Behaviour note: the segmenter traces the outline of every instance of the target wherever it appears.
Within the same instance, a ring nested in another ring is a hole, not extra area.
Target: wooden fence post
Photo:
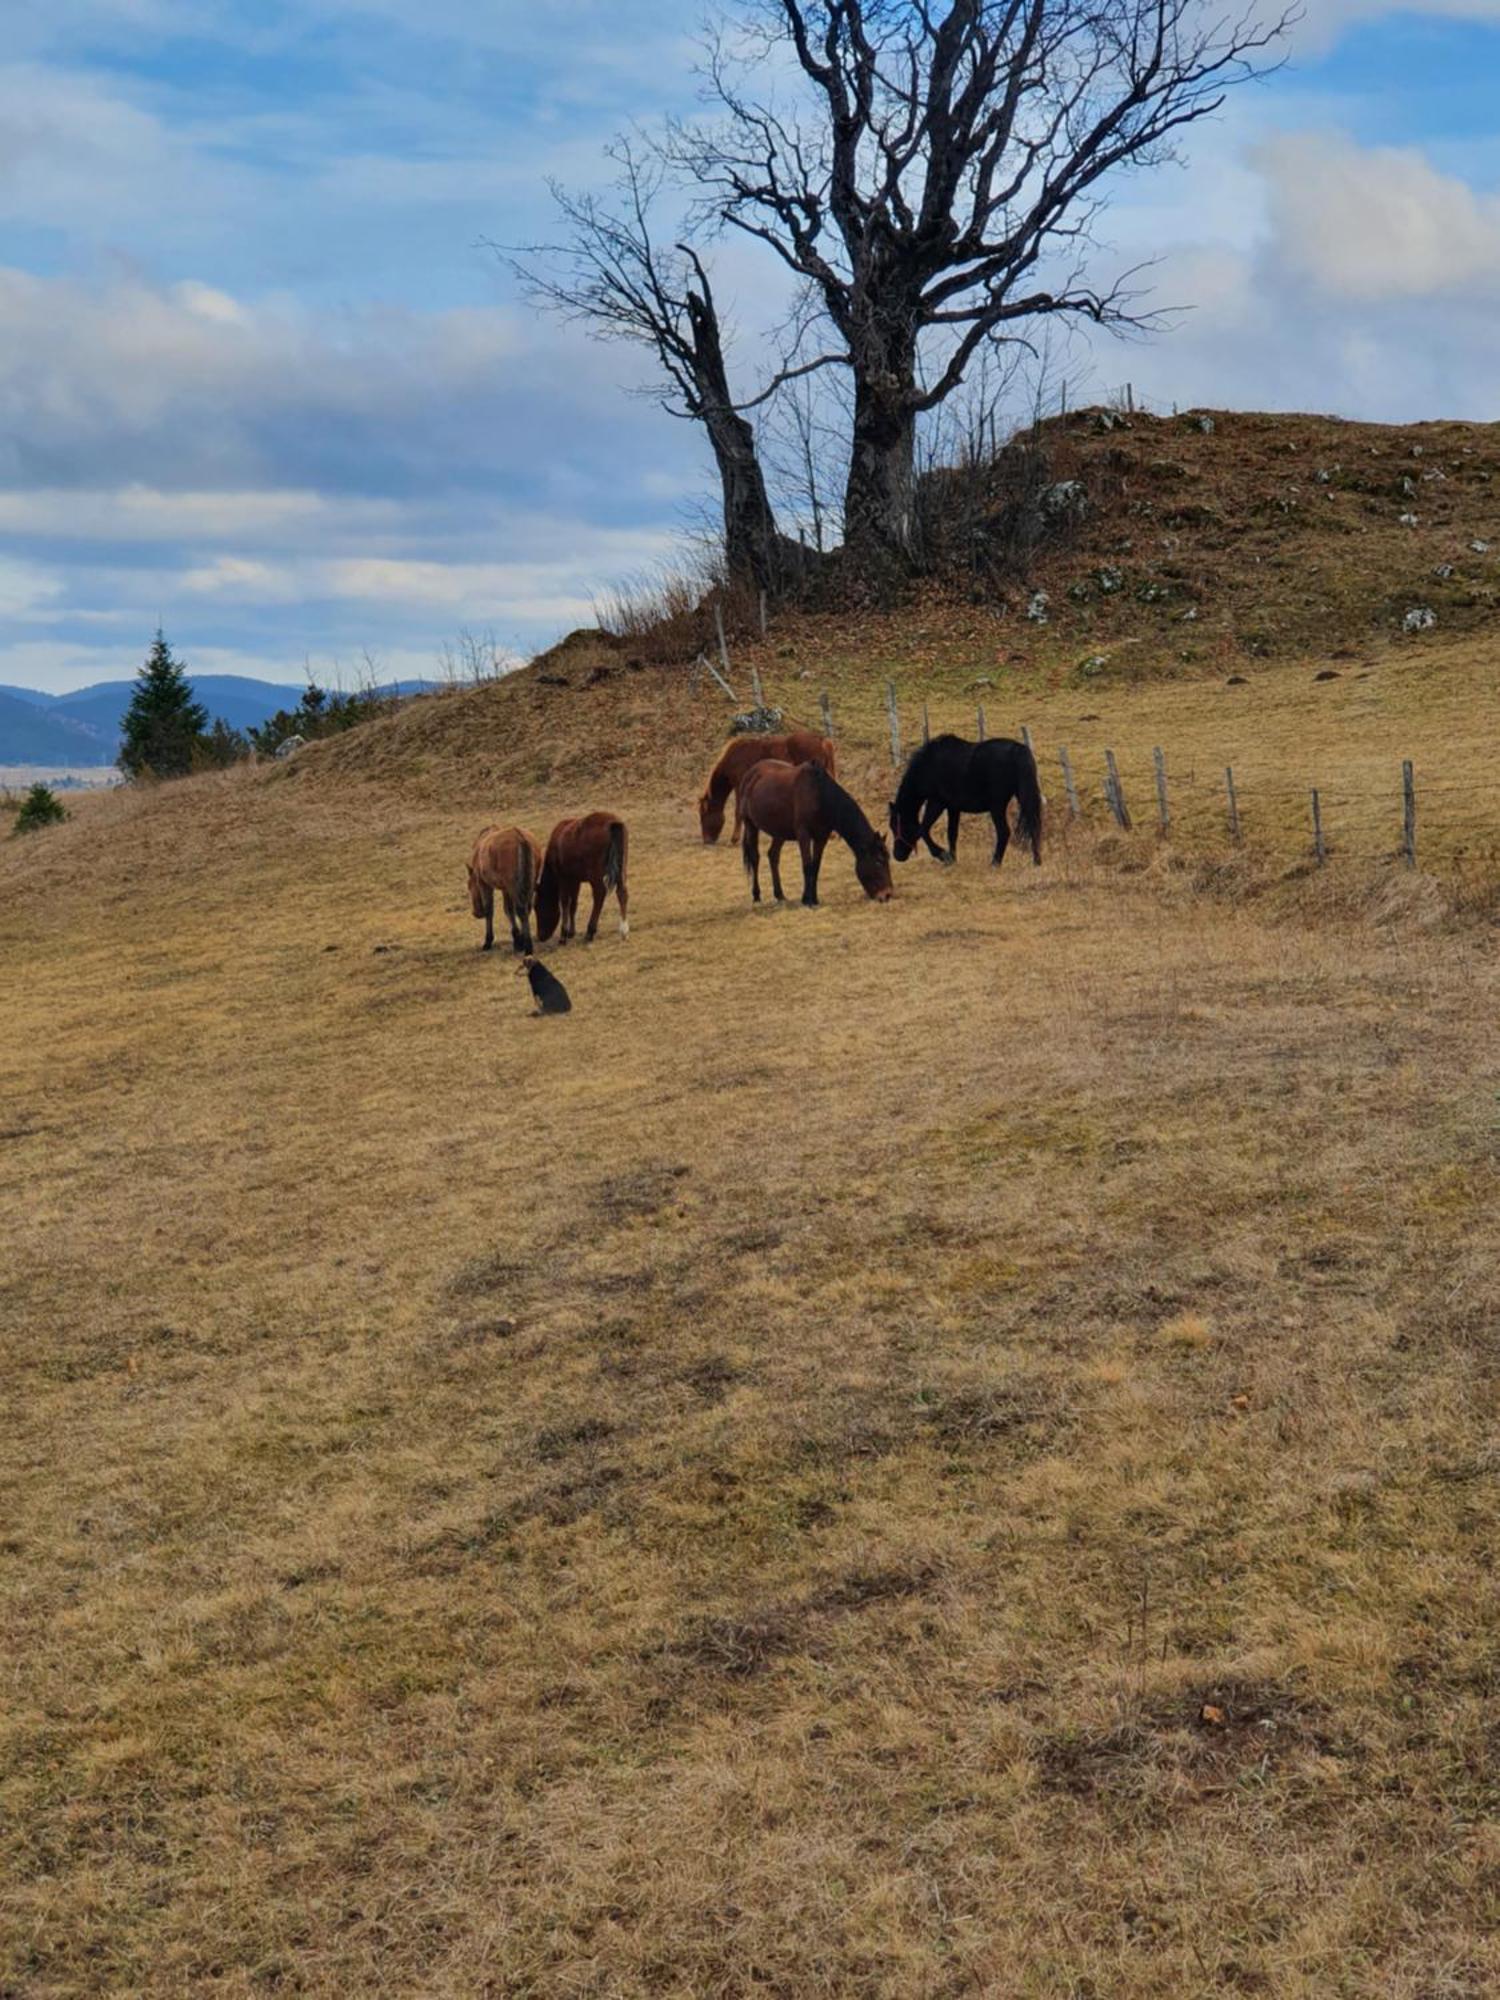
[[[758,668],[752,665],[751,673],[753,696],[756,707],[762,709],[766,706],[764,692]]]
[[[895,685],[893,681],[887,681],[887,701],[890,735],[890,745],[892,768],[899,768],[901,763],[901,745],[899,717]]]
[[[1125,800],[1114,753],[1111,748],[1105,751],[1107,770],[1107,793],[1114,816],[1119,826],[1125,830],[1131,830],[1132,823]]]
[[[1416,807],[1413,763],[1406,759],[1403,763],[1403,846],[1406,864],[1414,868],[1416,864]]]
[[[1034,745],[1029,727],[1023,724],[1021,731],[1021,738],[1026,748],[1035,756]]]
[[[718,644],[722,666],[726,679],[730,676],[731,669],[721,605],[715,600],[714,613]]]
[[[765,590],[762,588],[759,593],[759,616],[760,632],[763,639],[768,635],[768,617],[767,598]]]
[[[922,711],[922,738],[924,745],[931,742],[928,703],[924,699]]]
[[[834,733],[833,724],[833,716],[830,698],[825,688],[821,693],[820,700],[821,718],[825,737],[832,739]]]
[[[1170,821],[1167,778],[1164,754],[1160,747],[1154,747],[1153,759],[1158,807],[1159,831],[1165,837],[1170,832]]]
[[[1073,819],[1081,816],[1079,800],[1069,753],[1066,747],[1061,747],[1058,754],[1063,776],[1070,815]]]
[[[1325,865],[1326,853],[1322,826],[1319,791],[1314,787],[1311,791],[1311,810],[1314,838],[1314,849],[1316,861],[1319,866]]]
[[[981,742],[986,741],[986,726],[984,709],[982,703],[977,705],[976,715],[977,719],[977,739]]]
[[[1230,836],[1233,843],[1239,845],[1241,838],[1241,832],[1233,772],[1232,767],[1225,767],[1226,790]]]
[[[700,653],[698,663],[702,665],[731,701],[738,702],[738,696],[730,683],[708,657],[706,653]]]

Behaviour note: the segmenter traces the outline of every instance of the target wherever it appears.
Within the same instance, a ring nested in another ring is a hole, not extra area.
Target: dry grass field
[[[910,862],[887,908],[860,899],[845,852],[830,851],[822,911],[750,909],[735,854],[698,845],[691,800],[723,709],[659,675],[620,673],[592,688],[519,682],[424,704],[278,768],[75,802],[69,825],[0,847],[0,1315],[6,1332],[0,1494],[5,1677],[0,1772],[0,1992],[10,1995],[810,1996],[1484,1996],[1500,1987],[1500,1623],[1496,1595],[1500,1116],[1493,933],[1449,880],[1347,857],[1314,880],[1268,834],[1236,873],[1185,830],[1174,847],[1054,826],[1045,867],[989,872],[972,822],[958,870]],[[1305,660],[1251,678],[1093,691],[1020,669],[990,701],[993,725],[1175,758],[1341,759],[1485,758],[1466,688],[1491,687],[1482,653],[1412,651],[1317,685]],[[632,937],[555,954],[576,1012],[536,1022],[507,956],[481,957],[462,893],[466,845],[496,811],[531,825],[602,803],[632,820]],[[884,796],[875,678],[890,670],[954,722],[989,664],[973,637],[870,630],[766,647],[791,701],[834,690],[854,786],[873,810]]]

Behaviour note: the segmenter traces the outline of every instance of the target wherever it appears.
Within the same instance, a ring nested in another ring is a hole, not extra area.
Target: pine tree
[[[207,733],[199,739],[195,752],[195,768],[226,769],[250,754],[250,743],[244,734],[230,725],[221,717],[216,717]]]
[[[35,783],[22,802],[14,822],[13,833],[18,834],[36,830],[42,827],[66,820],[69,816],[62,804],[48,786],[42,783]]]
[[[206,709],[195,700],[183,665],[176,660],[159,627],[150,655],[137,677],[131,702],[122,726],[122,743],[117,763],[129,779],[145,775],[168,778],[186,775],[193,767],[195,748],[209,723]]]

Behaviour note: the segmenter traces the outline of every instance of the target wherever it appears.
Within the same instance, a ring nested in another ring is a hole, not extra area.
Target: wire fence
[[[1429,869],[1479,857],[1500,872],[1500,803],[1500,779],[1478,742],[1472,745],[1473,771],[1454,771],[1451,758],[1419,771],[1416,758],[1383,757],[1361,744],[1358,776],[1339,770],[1337,748],[1327,751],[1325,771],[1314,783],[1262,758],[1219,765],[1199,751],[1174,757],[1169,745],[1134,746],[1128,754],[1107,746],[1076,747],[1037,739],[1029,725],[1015,732],[1034,752],[1051,814],[1206,849],[1262,849],[1305,857],[1319,867],[1350,854]],[[885,706],[892,770],[900,770],[911,752],[934,733],[929,699],[922,699],[918,727],[910,733],[911,704],[903,711],[894,682],[885,683]],[[972,733],[980,741],[997,733],[982,701],[974,703]],[[833,733],[834,710],[826,692],[819,703],[826,732]]]
[[[1034,753],[1050,812],[1078,822],[1111,821],[1118,829],[1213,850],[1259,849],[1305,857],[1320,867],[1343,855],[1402,862],[1410,869],[1474,865],[1500,881],[1500,808],[1486,813],[1485,800],[1500,799],[1500,765],[1476,738],[1465,746],[1473,768],[1459,769],[1451,749],[1419,773],[1416,758],[1386,757],[1365,744],[1326,751],[1317,781],[1291,773],[1284,763],[1211,761],[1200,749],[1176,758],[1167,744],[1121,756],[1109,745],[1081,748],[1037,741],[1024,723],[1017,735]],[[922,696],[917,730],[909,734],[895,681],[886,681],[884,698],[891,768],[901,770],[910,751],[933,736],[930,696]],[[722,673],[703,655],[700,663],[735,701],[728,647],[721,625],[718,636]],[[836,735],[835,707],[826,688],[818,697],[823,734]],[[977,741],[996,734],[981,700],[971,710]],[[751,667],[756,707],[768,714],[761,676]],[[1351,762],[1364,766],[1358,782],[1347,769]],[[1342,776],[1334,766],[1340,753],[1346,762]]]

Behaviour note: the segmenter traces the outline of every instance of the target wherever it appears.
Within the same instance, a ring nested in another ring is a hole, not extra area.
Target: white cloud
[[[44,610],[58,600],[62,589],[61,581],[55,573],[27,560],[0,555],[0,617],[25,618]]]
[[[1293,45],[1303,53],[1321,54],[1330,49],[1350,26],[1398,13],[1479,22],[1500,22],[1500,0],[1302,0],[1302,18],[1292,31]]]
[[[406,516],[396,502],[330,497],[311,490],[205,490],[165,491],[137,483],[121,487],[89,489],[33,488],[0,492],[0,534],[31,540],[181,544],[237,542],[241,547],[269,540],[280,543],[290,536],[345,533],[358,537],[398,530]]]
[[[1354,302],[1491,292],[1500,280],[1500,197],[1481,194],[1462,180],[1439,172],[1417,149],[1363,148],[1337,135],[1298,134],[1267,141],[1255,157],[1269,185],[1276,252],[1284,267],[1316,290]]]

